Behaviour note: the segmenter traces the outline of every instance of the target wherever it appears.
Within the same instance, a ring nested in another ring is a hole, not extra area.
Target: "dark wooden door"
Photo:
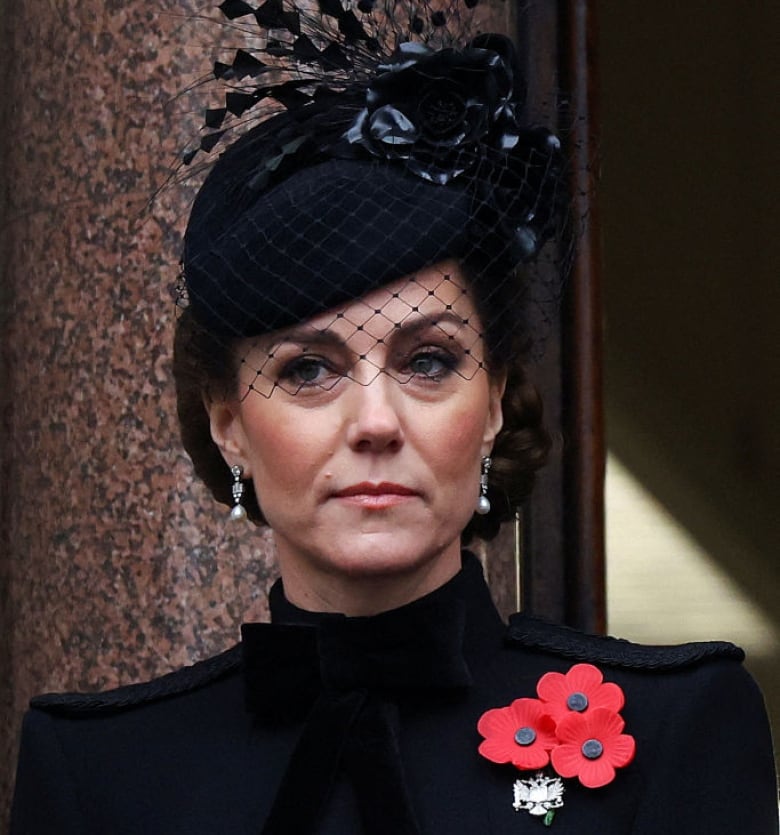
[[[535,310],[536,326],[545,334],[544,351],[532,370],[544,400],[548,426],[555,439],[550,461],[540,475],[537,487],[515,524],[507,524],[498,539],[487,548],[490,581],[501,608],[506,612],[516,609],[516,549],[521,553],[520,604],[526,612],[593,632],[605,631],[604,534],[603,491],[605,460],[602,402],[602,345],[599,234],[594,185],[597,170],[595,94],[596,72],[594,49],[595,27],[593,4],[583,0],[532,0],[519,4],[492,2],[493,22],[514,37],[527,70],[529,110],[543,115],[563,138],[571,162],[570,175],[571,211],[574,224],[571,253],[559,253],[558,263],[542,264],[539,269],[566,273],[559,303]],[[549,286],[555,286],[556,275],[549,275]]]

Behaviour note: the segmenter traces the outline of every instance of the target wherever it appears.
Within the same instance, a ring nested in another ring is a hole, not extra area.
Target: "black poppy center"
[[[583,756],[591,760],[599,759],[603,752],[603,745],[598,739],[589,739],[584,742],[581,749]]]
[[[466,113],[466,102],[458,90],[449,85],[439,84],[431,84],[421,95],[418,108],[420,127],[429,134],[435,137],[443,137],[455,132],[460,128],[464,121]]]
[[[567,699],[567,706],[571,711],[582,712],[588,707],[588,698],[583,692],[572,692]]]
[[[536,733],[533,728],[525,726],[517,730],[514,737],[517,744],[524,746],[531,745],[536,739]]]

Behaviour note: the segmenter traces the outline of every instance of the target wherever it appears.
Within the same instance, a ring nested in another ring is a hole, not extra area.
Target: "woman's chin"
[[[302,606],[312,605],[317,610],[337,611],[349,615],[370,615],[396,608],[428,594],[448,581],[457,573],[461,566],[459,537],[447,543],[439,544],[429,541],[422,549],[418,538],[415,542],[396,532],[390,533],[353,535],[343,538],[324,554],[304,566],[296,575],[301,584],[295,590]],[[285,578],[285,591],[292,591]]]
[[[425,570],[454,550],[459,554],[459,537],[457,542],[421,541],[420,537],[395,530],[357,533],[348,537],[328,554],[328,560],[337,573],[340,569],[346,575],[352,577],[379,577],[386,575],[407,574]]]
[[[453,567],[455,572],[460,563],[460,536],[455,534],[432,538],[431,531],[402,530],[388,528],[383,530],[341,532],[330,539],[322,549],[313,549],[307,554],[302,550],[288,547],[292,544],[277,541],[282,565],[290,558],[298,564],[298,574],[326,574],[332,578],[343,577],[345,581],[399,578],[416,574],[447,573]]]

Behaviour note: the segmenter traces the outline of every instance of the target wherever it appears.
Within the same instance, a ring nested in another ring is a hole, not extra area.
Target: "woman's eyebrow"
[[[321,329],[311,325],[302,325],[274,335],[272,339],[262,341],[259,345],[272,354],[282,344],[293,344],[306,346],[315,345],[322,345],[339,348],[348,347],[349,338],[357,331],[365,330],[367,322],[360,326],[355,325],[353,331],[348,334],[343,334],[330,327]],[[449,323],[461,328],[471,323],[449,309],[435,314],[420,314],[412,312],[404,321],[394,324],[387,336],[376,341],[384,341],[389,338],[412,338],[432,328],[436,328],[443,324]],[[347,319],[338,319],[339,322],[347,322]]]
[[[346,343],[345,339],[334,331],[329,329],[321,330],[311,326],[301,326],[279,333],[272,334],[268,339],[257,343],[271,354],[280,346],[285,344],[310,345],[325,345],[335,347],[344,347]]]
[[[438,328],[443,324],[449,323],[454,325],[459,329],[470,324],[469,319],[465,318],[454,313],[453,311],[449,310],[434,314],[430,314],[414,315],[400,323],[394,328],[394,332],[406,337],[409,336],[413,337],[432,328]]]

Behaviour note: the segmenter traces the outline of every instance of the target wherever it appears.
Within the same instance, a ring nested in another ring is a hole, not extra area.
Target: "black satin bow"
[[[400,609],[371,617],[349,618],[338,615],[311,615],[286,602],[280,583],[272,589],[270,600],[273,619],[288,622],[244,625],[242,631],[247,706],[263,724],[306,720],[262,833],[266,835],[308,835],[316,831],[340,770],[347,774],[354,788],[364,828],[367,835],[419,835],[420,831],[406,785],[398,743],[398,699],[412,694],[423,698],[454,694],[471,684],[471,676],[463,655],[465,604],[460,589],[472,579],[465,570],[441,589]]]

